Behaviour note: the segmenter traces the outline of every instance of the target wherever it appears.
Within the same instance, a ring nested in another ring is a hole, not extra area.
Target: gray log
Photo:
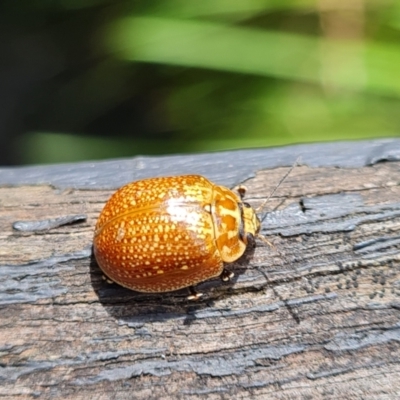
[[[400,392],[400,139],[302,145],[281,148],[167,157],[137,157],[132,159],[45,166],[0,169],[0,396],[7,398],[137,398],[228,399],[251,398],[399,398]],[[273,247],[259,241],[256,250],[227,267],[236,274],[230,283],[212,280],[197,286],[205,295],[197,302],[188,302],[186,290],[163,294],[139,294],[105,282],[91,254],[93,231],[97,216],[114,189],[132,180],[161,175],[200,173],[217,183],[232,187],[240,183],[247,186],[246,201],[256,207],[265,199],[299,156],[301,160],[268,202],[261,230]]]

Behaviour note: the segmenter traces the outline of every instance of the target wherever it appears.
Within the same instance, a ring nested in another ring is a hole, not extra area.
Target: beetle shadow
[[[133,291],[123,287],[116,283],[109,283],[105,278],[95,259],[92,248],[90,260],[90,277],[92,286],[100,302],[108,313],[117,320],[119,325],[126,325],[133,328],[139,328],[150,322],[160,322],[171,319],[182,319],[184,325],[189,325],[197,319],[196,314],[203,309],[218,310],[215,305],[217,300],[234,295],[235,291],[234,287],[240,275],[245,272],[247,264],[254,254],[254,248],[250,247],[235,263],[228,264],[227,269],[235,274],[228,282],[223,282],[218,278],[211,279],[195,286],[196,291],[204,295],[197,300],[188,300],[190,292],[187,288],[172,292],[160,293],[144,293]]]

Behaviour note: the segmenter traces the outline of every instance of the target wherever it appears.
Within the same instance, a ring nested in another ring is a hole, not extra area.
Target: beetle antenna
[[[299,156],[295,161],[288,171],[286,173],[268,196],[264,202],[255,210],[256,212],[257,213],[261,211],[265,206],[269,200],[274,194],[277,190],[287,178],[289,175],[293,170],[301,161],[301,156]]]

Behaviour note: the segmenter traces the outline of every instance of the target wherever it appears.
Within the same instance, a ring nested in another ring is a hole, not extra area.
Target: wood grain
[[[91,187],[46,184],[2,183],[0,170],[0,375],[0,396],[7,398],[123,398],[154,399],[167,398],[200,399],[375,398],[390,399],[400,397],[400,162],[395,156],[369,165],[314,165],[306,160],[292,172],[268,203],[262,230],[273,246],[260,242],[257,248],[229,268],[236,274],[229,284],[214,280],[201,284],[199,288],[206,295],[198,302],[189,302],[185,290],[159,295],[137,293],[106,282],[91,255],[93,229],[98,214],[113,191],[100,185]],[[291,164],[285,166],[261,168],[242,181],[248,188],[247,201],[255,206],[261,204]],[[11,228],[16,221],[35,221],[85,213],[87,220],[44,231],[22,232]],[[296,149],[287,148],[288,158],[295,159]],[[364,151],[364,160],[371,156]]]

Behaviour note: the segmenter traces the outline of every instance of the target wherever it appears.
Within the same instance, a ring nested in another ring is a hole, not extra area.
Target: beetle
[[[234,275],[224,269],[224,265],[238,260],[244,253],[247,247],[256,245],[254,238],[259,234],[261,222],[255,210],[243,200],[245,189],[241,187],[237,194],[225,187],[217,185],[200,175],[183,175],[177,176],[150,178],[129,183],[115,192],[105,205],[96,223],[93,250],[98,264],[107,277],[119,284],[134,291],[161,293],[188,287],[193,295],[188,297],[194,299],[202,295],[196,293],[193,288],[197,283],[219,276],[226,281]]]

